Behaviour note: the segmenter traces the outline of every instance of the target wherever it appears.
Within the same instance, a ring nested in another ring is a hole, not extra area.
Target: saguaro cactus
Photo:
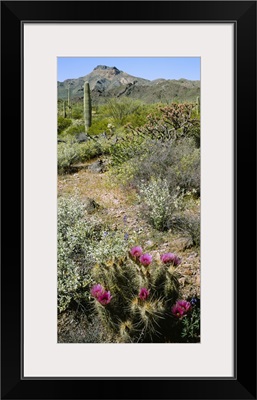
[[[90,83],[86,82],[84,84],[84,114],[85,130],[86,134],[88,132],[88,128],[91,126],[92,114],[91,97],[89,84]]]

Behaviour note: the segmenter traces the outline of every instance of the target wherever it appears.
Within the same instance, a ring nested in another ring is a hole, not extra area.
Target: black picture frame
[[[256,217],[256,53],[256,1],[55,1],[1,1],[1,100],[1,120],[2,124],[1,137],[1,188],[2,212],[1,233],[1,399],[256,399]],[[235,190],[234,209],[234,222],[235,320],[234,378],[195,377],[189,378],[115,378],[96,378],[87,379],[64,377],[60,379],[51,378],[43,379],[39,378],[25,379],[22,375],[22,297],[23,202],[23,155],[22,136],[23,90],[22,67],[22,25],[25,21],[46,23],[51,22],[70,22],[83,21],[84,14],[90,22],[204,22],[233,22],[235,31],[235,129],[234,186]],[[119,10],[114,18],[113,9]]]

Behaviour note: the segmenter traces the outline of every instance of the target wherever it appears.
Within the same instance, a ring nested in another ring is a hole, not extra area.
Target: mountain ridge
[[[141,100],[147,103],[162,102],[168,102],[176,100],[185,101],[195,100],[196,97],[200,95],[200,81],[181,78],[179,80],[159,78],[151,80],[131,75],[121,70],[114,66],[97,65],[91,72],[84,76],[77,78],[70,78],[63,81],[64,82],[57,81],[58,95],[58,100],[67,100],[68,96],[68,88],[70,101],[76,103],[83,100],[84,82],[89,82],[93,104],[100,104],[105,102],[110,98],[129,97],[133,99]]]

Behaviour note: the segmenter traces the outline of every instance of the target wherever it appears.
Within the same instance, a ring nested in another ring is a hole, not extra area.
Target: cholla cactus
[[[150,254],[144,252],[140,246],[134,246],[124,257],[112,259],[107,262],[95,264],[92,270],[92,274],[95,284],[91,290],[91,295],[94,299],[96,311],[100,316],[103,324],[108,332],[112,334],[113,339],[117,342],[151,342],[155,340],[165,341],[167,334],[172,335],[171,327],[177,319],[173,316],[171,308],[178,298],[179,294],[179,287],[176,268],[180,263],[181,259],[173,253],[167,253],[157,260]]]

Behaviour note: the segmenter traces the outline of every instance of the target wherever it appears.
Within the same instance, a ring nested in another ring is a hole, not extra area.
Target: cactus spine
[[[85,130],[86,134],[88,132],[88,128],[91,126],[92,112],[91,99],[89,83],[85,81],[84,86],[84,114]]]

